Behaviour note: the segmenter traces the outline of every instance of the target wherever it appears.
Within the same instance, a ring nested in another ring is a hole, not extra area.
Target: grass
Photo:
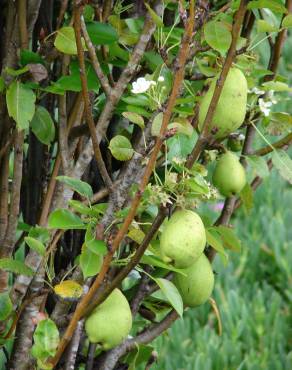
[[[243,242],[242,252],[238,254],[230,253],[230,261],[226,267],[217,256],[214,268],[217,274],[215,291],[213,295],[219,307],[223,324],[223,333],[220,338],[217,333],[217,321],[208,303],[197,309],[188,310],[182,319],[176,322],[166,334],[156,340],[154,344],[159,354],[158,362],[151,369],[158,370],[292,370],[291,329],[291,317],[289,313],[292,295],[289,286],[291,287],[292,243],[292,200],[291,187],[282,181],[277,173],[273,173],[256,193],[254,208],[249,215],[241,211],[234,223],[238,234]]]

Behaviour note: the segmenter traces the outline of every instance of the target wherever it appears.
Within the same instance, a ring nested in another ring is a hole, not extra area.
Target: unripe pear
[[[181,295],[183,302],[185,306],[194,307],[198,306],[206,302],[210,296],[213,290],[214,284],[214,274],[210,263],[205,254],[202,254],[196,262],[183,271],[185,274],[185,276],[179,273],[175,273],[174,282]]]
[[[222,155],[216,165],[213,175],[213,184],[217,187],[221,194],[227,197],[237,194],[242,190],[246,183],[246,179],[245,170],[239,161],[238,157],[234,154],[229,151]]]
[[[243,134],[239,134],[235,133],[236,134],[231,134],[228,139],[227,144],[228,149],[234,152],[238,152],[242,150],[243,145],[245,137]]]
[[[238,68],[231,68],[229,71],[226,79],[210,125],[208,126],[216,138],[222,138],[228,135],[240,127],[244,120],[246,112],[247,96],[247,82],[243,73]],[[199,113],[199,130],[201,130],[205,120],[214,91],[218,77],[213,79],[209,89],[201,101]]]
[[[206,242],[206,235],[204,226],[202,220],[195,212],[188,210],[179,210],[173,214],[167,223],[161,235],[160,242],[161,253],[165,260],[174,262],[175,266],[181,268],[187,267],[194,263],[203,252]]]
[[[90,342],[100,344],[103,350],[108,350],[120,344],[128,335],[132,326],[132,316],[129,304],[126,298],[119,289],[115,288],[108,298],[96,308],[87,319],[85,323],[85,329]]]

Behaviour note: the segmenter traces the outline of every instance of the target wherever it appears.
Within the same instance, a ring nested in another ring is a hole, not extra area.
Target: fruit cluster
[[[214,276],[211,265],[204,253],[203,254],[206,243],[206,235],[204,226],[202,220],[195,212],[188,210],[179,210],[174,213],[167,223],[161,235],[160,243],[161,253],[165,261],[171,262],[177,267],[182,269],[182,273],[175,273],[174,282],[179,291],[186,306],[193,307],[200,305],[206,302],[212,292],[214,284]]]

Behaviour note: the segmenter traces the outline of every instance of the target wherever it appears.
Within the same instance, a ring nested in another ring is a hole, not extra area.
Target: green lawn
[[[292,357],[291,342],[292,334],[291,317],[289,313],[292,295],[288,290],[291,286],[292,244],[292,199],[291,186],[282,182],[277,173],[273,173],[257,191],[255,199],[255,205],[249,216],[241,210],[233,221],[238,234],[243,242],[242,253],[229,253],[229,263],[225,267],[218,255],[214,268],[217,274],[214,296],[220,309],[223,325],[223,334],[220,338],[217,333],[217,321],[208,303],[197,309],[189,310],[164,336],[157,339],[154,345],[159,353],[158,363],[151,368],[159,370],[292,370]]]

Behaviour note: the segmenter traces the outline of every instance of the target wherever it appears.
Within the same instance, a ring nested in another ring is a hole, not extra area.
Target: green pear
[[[181,295],[183,302],[185,306],[193,307],[198,306],[206,302],[210,296],[213,290],[214,284],[214,274],[210,263],[205,254],[202,254],[196,262],[183,271],[185,274],[185,276],[179,273],[175,273],[174,282]]]
[[[228,149],[234,152],[238,152],[242,150],[243,145],[245,137],[243,134],[239,134],[236,133],[232,134],[228,137],[227,145]]]
[[[245,170],[239,161],[238,157],[233,153],[228,151],[222,155],[216,165],[213,175],[213,184],[217,187],[221,194],[227,197],[237,194],[242,190],[246,183],[246,179]]]
[[[132,316],[129,304],[126,298],[119,289],[115,288],[106,300],[97,307],[94,310],[85,322],[85,329],[90,342],[100,344],[103,350],[108,350],[120,344],[128,335],[132,326]]]
[[[243,73],[238,68],[231,68],[229,71],[226,79],[210,125],[208,126],[216,138],[222,138],[228,135],[240,127],[244,120],[246,112],[247,96],[247,82]],[[209,89],[201,101],[199,113],[199,130],[201,130],[212,98],[218,77],[215,77],[212,82]]]
[[[174,262],[175,266],[179,268],[184,268],[190,266],[203,252],[206,242],[206,235],[204,226],[202,220],[195,212],[188,210],[179,210],[174,213],[164,227],[160,240],[161,255],[164,256],[164,260],[168,262]]]

